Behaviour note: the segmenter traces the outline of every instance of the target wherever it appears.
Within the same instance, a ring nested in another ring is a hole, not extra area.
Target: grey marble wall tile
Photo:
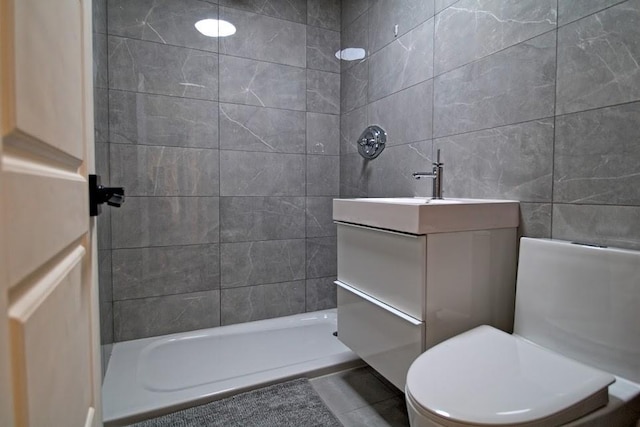
[[[220,201],[220,236],[221,242],[233,242],[301,238],[305,238],[305,197],[222,197]]]
[[[167,147],[121,144],[111,144],[110,154],[111,176],[113,182],[125,187],[128,196],[217,196],[219,192],[219,150],[191,148]]]
[[[229,289],[223,289],[221,302],[222,308],[222,324],[225,325],[278,317],[301,313],[305,312],[305,291],[304,280],[297,281]]]
[[[436,77],[434,85],[435,98],[434,111],[434,136],[437,137],[548,117],[554,115],[555,70],[555,33],[551,32],[511,47],[488,57]]]
[[[306,67],[306,25],[230,8],[220,7],[220,19],[233,23],[238,30],[233,36],[220,38],[219,43],[220,52],[225,54],[301,67]]]
[[[540,238],[551,238],[551,219],[552,205],[547,203],[536,203],[520,202],[520,222],[519,231],[521,236]]]
[[[95,88],[108,88],[108,50],[107,35],[102,33],[93,33],[93,82]]]
[[[337,196],[339,192],[340,156],[327,156],[307,155],[306,195],[311,196]]]
[[[563,25],[612,6],[627,0],[558,0],[558,21],[559,25]]]
[[[327,237],[337,235],[336,226],[333,222],[333,197],[306,197],[306,237]]]
[[[129,143],[133,144],[209,148],[218,148],[218,103],[210,101],[111,90],[109,98],[109,113],[110,141],[116,143]]]
[[[105,143],[109,142],[109,93],[108,89],[102,88],[94,87],[94,141],[97,143]]]
[[[537,121],[529,122],[438,139],[434,140],[434,150],[440,149],[445,167],[444,192],[449,197],[487,198],[512,199],[522,201],[550,202],[552,198],[552,188],[554,125],[553,119],[544,119]]]
[[[103,208],[101,214],[96,218],[97,223],[97,227],[98,249],[111,249],[112,245],[111,220],[111,208]]]
[[[304,111],[306,107],[305,96],[306,74],[305,70],[300,68],[221,55],[220,60],[220,101],[268,107],[284,108]]]
[[[98,278],[99,300],[101,302],[108,302],[113,301],[112,276],[112,250],[98,250]]]
[[[114,302],[114,328],[116,342],[212,327],[220,326],[220,290],[209,291],[157,297],[119,301]]]
[[[108,26],[109,34],[125,37],[216,52],[218,48],[218,38],[205,36],[195,28],[194,23],[204,19],[218,19],[218,6],[203,1],[193,0],[108,0]]]
[[[219,199],[215,197],[128,197],[126,203],[120,208],[112,211],[112,228],[113,248],[125,248],[214,243],[219,242]]]
[[[305,153],[305,116],[304,112],[231,104],[220,104],[220,145],[222,149],[252,151],[295,153]]]
[[[218,54],[180,47],[170,46],[152,42],[109,36],[109,88],[149,93],[215,100],[218,96]]]
[[[435,0],[435,12],[437,13],[458,2],[460,0]]]
[[[306,275],[307,279],[334,276],[337,274],[337,237],[320,237],[318,238],[306,238]]]
[[[640,250],[640,207],[591,205],[553,204],[553,217],[552,238],[558,239],[604,245],[615,247]]]
[[[340,146],[341,154],[357,153],[357,141],[362,133],[368,125],[367,111],[368,107],[365,106],[341,115],[340,130]]]
[[[345,28],[359,17],[368,10],[371,5],[372,0],[350,0],[346,1],[341,1],[341,20],[342,28]]]
[[[640,0],[631,0],[558,29],[557,115],[626,102],[640,100],[640,8]]]
[[[291,154],[246,152],[222,150],[220,154],[220,191],[222,196],[301,196],[305,194],[305,155]]]
[[[312,69],[334,72],[340,72],[340,60],[336,57],[336,53],[340,50],[341,43],[340,32],[309,26],[306,29],[307,44],[306,48],[307,68]]]
[[[355,48],[356,49],[364,49],[365,53],[365,57],[370,54],[369,43],[369,33],[370,29],[369,20],[369,15],[366,11],[352,23],[342,30],[341,35],[341,49]],[[349,60],[345,59],[341,60],[341,69],[345,70],[365,59],[364,57],[358,60]]]
[[[103,34],[107,32],[107,11],[106,0],[92,0],[92,31],[95,33],[103,33]]]
[[[368,73],[369,73],[368,59],[355,64],[347,69],[342,71],[340,82],[341,91],[340,104],[342,113],[346,113],[356,108],[366,105],[367,101],[369,81]]]
[[[306,151],[309,154],[340,155],[340,116],[327,114],[315,113],[306,113],[306,120],[307,127],[306,132],[306,142],[307,146]]]
[[[638,128],[640,121],[640,102],[556,117],[554,196],[554,202],[601,204],[640,205],[640,147],[638,135]]]
[[[110,344],[114,342],[114,329],[113,306],[112,302],[99,302],[100,328],[100,339],[101,345],[105,345]]]
[[[433,90],[433,80],[429,80],[374,102],[368,105],[368,119],[369,123],[381,126],[387,133],[387,146],[397,145],[410,142],[420,141],[432,138]]]
[[[434,13],[434,0],[403,0],[399,2],[396,0],[376,0],[373,3],[369,12],[370,18],[370,26],[377,30],[369,32],[371,52],[375,52],[395,39],[394,32],[394,26],[398,24],[398,36],[401,36],[433,17]],[[429,38],[432,39],[433,33],[429,33]],[[430,30],[433,31],[433,25]]]
[[[114,300],[124,300],[220,289],[219,245],[217,244],[204,245],[174,246],[151,248],[119,249],[113,251],[113,290]]]
[[[306,311],[308,312],[335,308],[337,305],[337,290],[334,282],[337,278],[333,276],[324,278],[306,280]]]
[[[432,140],[389,147],[377,158],[371,162],[369,175],[367,179],[367,197],[424,196],[432,196],[432,179],[423,179],[417,180],[413,178],[412,173],[418,171],[431,171],[432,157]],[[447,183],[447,173],[445,168],[445,192]]]
[[[302,23],[306,23],[307,7],[307,0],[219,0],[220,5],[244,10],[278,18],[289,20]]]
[[[429,79],[433,76],[433,30],[434,20],[430,19],[372,55],[370,60],[372,65],[369,69],[369,101],[373,101]]]
[[[435,71],[437,75],[546,32],[556,28],[557,20],[557,0],[525,0],[515,1],[493,0],[462,0],[436,16],[435,31]]]
[[[295,239],[293,240],[277,240],[235,243],[221,243],[221,288],[230,288],[261,284],[284,282],[305,279],[305,239]]]
[[[364,159],[357,153],[341,154],[340,163],[340,197],[350,198],[355,197],[368,197],[368,181],[371,175],[373,167],[372,162]]]
[[[341,13],[340,4],[341,4],[340,0],[307,0],[307,24],[313,26],[339,31],[341,27],[340,22]]]
[[[314,70],[307,70],[307,85],[306,89],[307,105],[307,111],[335,114],[340,114],[340,74]]]
[[[110,157],[109,153],[111,144],[107,143],[99,142],[95,142],[95,165],[96,171],[95,173],[101,177],[101,184],[106,185],[110,183],[110,178],[109,161]]]

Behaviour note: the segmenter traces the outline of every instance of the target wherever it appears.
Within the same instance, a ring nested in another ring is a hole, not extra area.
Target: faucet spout
[[[442,184],[443,176],[443,168],[444,164],[440,160],[440,148],[437,151],[437,160],[432,163],[433,167],[432,172],[415,172],[412,174],[415,179],[425,178],[429,178],[433,179],[433,199],[443,199],[443,188]]]

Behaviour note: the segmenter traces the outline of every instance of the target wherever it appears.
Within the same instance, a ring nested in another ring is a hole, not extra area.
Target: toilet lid
[[[588,398],[605,389],[616,380],[613,375],[590,367],[543,348],[520,337],[508,334],[488,326],[480,326],[431,348],[416,359],[408,371],[406,388],[414,402],[432,416],[455,423],[504,424],[519,424],[550,417],[559,413],[567,417],[567,410],[572,408],[579,412],[573,419],[601,407],[604,402]]]

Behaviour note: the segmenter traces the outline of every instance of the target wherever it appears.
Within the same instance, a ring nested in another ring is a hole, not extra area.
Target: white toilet
[[[514,334],[509,334],[488,326],[482,326],[452,338],[428,350],[415,360],[408,371],[405,391],[411,427],[456,426],[556,426],[560,425],[635,426],[640,418],[640,252],[587,246],[559,241],[523,238],[521,242],[516,295]]]

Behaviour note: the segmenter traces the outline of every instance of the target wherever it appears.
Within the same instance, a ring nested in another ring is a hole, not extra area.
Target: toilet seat
[[[446,341],[432,348],[417,358],[408,370],[406,387],[407,399],[421,415],[438,424],[445,426],[492,425],[531,426],[559,425],[581,417],[608,403],[608,386],[616,380],[613,375],[590,367],[543,348],[515,335],[511,335],[489,326],[481,326]]]

